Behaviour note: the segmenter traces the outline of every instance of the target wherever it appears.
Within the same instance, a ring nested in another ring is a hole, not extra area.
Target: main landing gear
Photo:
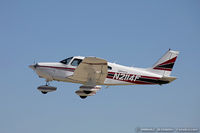
[[[41,91],[42,94],[47,94],[49,92]]]
[[[49,86],[49,82],[47,80],[46,85],[39,86],[37,89],[40,91],[42,92],[40,93],[47,94],[49,92],[56,91],[57,87]]]

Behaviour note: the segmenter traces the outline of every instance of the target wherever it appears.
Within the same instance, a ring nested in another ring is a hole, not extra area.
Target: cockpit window
[[[71,64],[73,66],[78,66],[82,61],[82,59],[74,59]]]
[[[66,65],[70,62],[73,57],[72,57],[65,59],[59,62],[65,64],[66,64]]]
[[[108,66],[108,70],[112,70],[112,67],[110,66]]]

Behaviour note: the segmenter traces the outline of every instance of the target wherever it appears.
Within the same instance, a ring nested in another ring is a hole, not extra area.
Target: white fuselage
[[[178,51],[174,51],[169,49],[152,67],[148,68],[143,68],[129,67],[113,63],[108,62],[107,60],[96,57],[88,57],[76,56],[67,58],[59,62],[45,63],[38,63],[28,66],[35,71],[40,78],[46,79],[46,85],[38,86],[40,87],[36,88],[44,94],[48,94],[46,93],[54,91],[58,88],[50,85],[49,87],[49,81],[59,81],[77,83],[83,84],[78,88],[80,89],[74,92],[81,97],[80,98],[84,99],[88,96],[92,96],[96,94],[102,87],[98,85],[134,85],[138,84],[143,85],[160,85],[169,83],[175,80],[177,77],[171,77],[170,75],[175,62],[177,57],[179,53]]]
[[[102,85],[124,85],[143,84],[164,84],[160,80],[162,77],[163,76],[147,71],[147,69],[131,67],[124,66],[117,64],[108,62],[108,72],[107,77]],[[48,63],[39,63],[30,66],[37,74],[40,77],[46,79],[46,81],[52,81],[54,80],[59,81],[77,83],[84,84],[86,83],[76,80],[74,80],[70,79],[70,76],[72,76],[77,66],[75,66],[71,64],[74,58],[79,59],[84,59],[84,57],[78,56],[74,57],[73,57],[70,62],[67,63],[69,64],[64,64],[60,62]]]

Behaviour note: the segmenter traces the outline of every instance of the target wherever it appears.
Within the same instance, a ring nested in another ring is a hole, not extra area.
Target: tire
[[[81,99],[83,99],[87,98],[87,96],[80,96]]]
[[[47,92],[41,91],[42,94],[47,94]]]

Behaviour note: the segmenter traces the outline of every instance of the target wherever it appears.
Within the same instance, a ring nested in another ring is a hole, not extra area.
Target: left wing
[[[79,81],[85,84],[90,85],[103,84],[107,76],[107,62],[106,60],[94,57],[86,57],[79,65],[75,70],[73,75],[68,78]]]
[[[82,98],[86,98],[87,96],[91,96],[96,94],[97,91],[101,89],[101,87],[99,86],[95,86],[98,84],[103,84],[107,76],[107,62],[106,60],[94,57],[86,57],[79,65],[75,70],[73,75],[68,78],[75,80],[76,80],[84,84],[83,86],[80,86],[79,90],[76,91],[76,94],[80,96]]]

